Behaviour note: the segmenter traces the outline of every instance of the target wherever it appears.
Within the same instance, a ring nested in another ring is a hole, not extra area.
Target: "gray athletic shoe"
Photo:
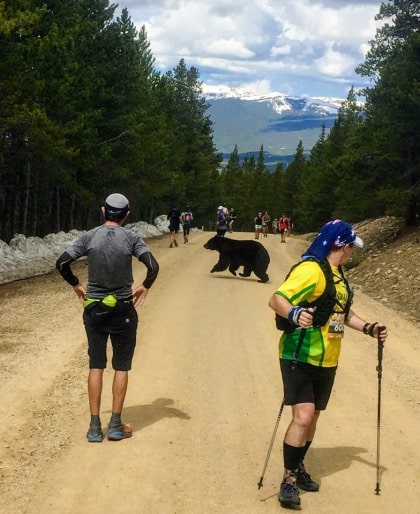
[[[87,438],[88,442],[102,442],[104,438],[103,431],[102,433],[102,429],[99,425],[99,427],[89,427],[89,429],[87,433]]]
[[[278,494],[278,499],[282,507],[288,508],[292,508],[300,506],[301,500],[300,502],[299,490],[295,484],[291,483],[285,479],[280,486],[280,490]]]

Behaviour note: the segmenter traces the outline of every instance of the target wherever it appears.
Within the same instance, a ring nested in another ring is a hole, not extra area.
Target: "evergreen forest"
[[[420,213],[420,143],[419,136],[420,102],[420,3],[416,0],[391,0],[382,4],[376,18],[384,21],[370,44],[366,60],[355,69],[359,75],[369,78],[370,86],[360,92],[351,89],[330,132],[322,129],[314,148],[306,149],[298,141],[293,161],[286,167],[280,163],[274,171],[266,169],[263,145],[256,159],[252,156],[239,161],[239,148],[234,147],[226,166],[213,143],[213,128],[198,71],[182,58],[174,69],[163,73],[156,69],[153,53],[144,25],[138,32],[126,8],[115,17],[116,5],[106,0],[3,0],[0,4],[0,239],[7,242],[17,233],[40,237],[53,232],[88,229],[100,223],[99,207],[109,193],[119,191],[131,200],[131,221],[144,220],[152,223],[156,215],[167,213],[171,205],[190,206],[198,226],[209,227],[219,204],[233,207],[238,214],[238,227],[251,231],[257,211],[269,212],[272,218],[286,212],[291,217],[297,232],[316,231],[329,219],[342,218],[351,223],[386,214],[404,217],[408,226],[418,225]]]

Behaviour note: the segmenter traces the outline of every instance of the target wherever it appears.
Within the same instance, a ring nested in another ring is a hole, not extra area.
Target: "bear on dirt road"
[[[236,240],[215,235],[203,247],[210,250],[215,250],[219,252],[219,259],[212,269],[211,273],[223,271],[227,269],[236,277],[236,272],[240,266],[243,266],[243,273],[238,274],[243,277],[249,277],[253,271],[262,283],[268,282],[269,278],[267,270],[270,261],[270,257],[266,249],[261,243],[251,240]]]

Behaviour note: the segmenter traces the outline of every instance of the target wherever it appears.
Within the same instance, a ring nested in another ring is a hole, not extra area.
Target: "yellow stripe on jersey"
[[[306,330],[305,336],[297,360],[317,366],[328,367],[337,366],[341,347],[341,341],[343,336],[344,318],[343,310],[347,301],[348,291],[337,267],[331,265],[336,289],[337,304],[327,323],[322,327],[311,327]],[[323,294],[326,286],[326,281],[323,271],[315,261],[305,261],[293,269],[286,281],[277,289],[276,293],[284,297],[293,305],[300,305],[304,302],[312,303]],[[289,359],[295,359],[294,353],[296,349],[301,331],[297,330],[290,333],[283,333],[280,339],[279,346],[280,358]]]

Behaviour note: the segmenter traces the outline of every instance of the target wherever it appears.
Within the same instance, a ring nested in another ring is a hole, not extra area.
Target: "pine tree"
[[[297,200],[299,191],[302,186],[302,180],[305,169],[307,165],[302,140],[299,140],[293,160],[286,169],[285,174],[284,196],[283,194],[284,204],[281,209],[293,219],[296,226],[299,226],[299,206],[296,200]]]
[[[377,29],[375,39],[370,42],[370,48],[367,54],[365,61],[356,68],[356,72],[363,76],[367,76],[372,78],[376,82],[381,75],[381,70],[388,60],[397,54],[406,40],[414,33],[420,31],[420,5],[418,0],[388,0],[388,2],[381,4],[379,13],[376,15],[375,20],[383,20],[386,22],[381,27]]]

